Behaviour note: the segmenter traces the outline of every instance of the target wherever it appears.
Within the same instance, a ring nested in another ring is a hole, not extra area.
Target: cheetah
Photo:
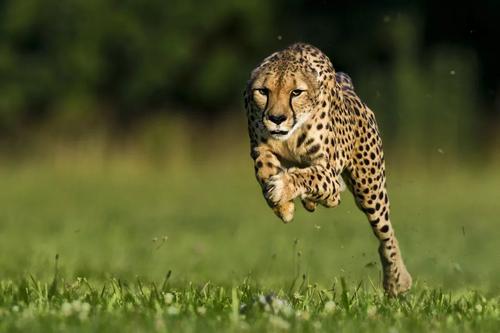
[[[373,111],[356,95],[351,79],[347,74],[335,71],[329,58],[317,48],[309,44],[297,43],[266,58],[253,70],[244,93],[245,108],[247,114],[251,151],[256,177],[263,191],[265,199],[276,215],[286,223],[292,221],[295,209],[294,199],[299,197],[305,209],[311,212],[320,204],[326,207],[335,207],[340,204],[340,193],[347,187],[353,195],[357,205],[366,215],[374,233],[379,241],[379,253],[383,270],[383,284],[385,292],[390,296],[395,296],[411,289],[412,279],[405,266],[394,231],[390,221],[389,200],[386,187],[385,164],[381,138]]]

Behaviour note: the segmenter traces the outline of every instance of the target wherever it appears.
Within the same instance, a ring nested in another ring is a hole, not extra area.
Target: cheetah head
[[[252,76],[247,88],[247,94],[254,118],[261,122],[270,137],[280,140],[285,140],[311,116],[315,110],[317,93],[319,84],[313,71],[308,70],[307,66],[300,64],[298,56],[287,54],[282,52],[267,57],[262,64],[253,71]]]

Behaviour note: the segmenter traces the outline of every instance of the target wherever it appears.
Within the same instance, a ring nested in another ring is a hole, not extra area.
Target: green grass
[[[45,163],[3,167],[0,172],[0,331],[21,331],[209,331],[234,330],[261,331],[373,331],[390,332],[431,331],[496,332],[500,330],[498,215],[500,175],[492,170],[482,170],[481,174],[448,168],[446,173],[427,173],[420,170],[402,172],[389,167],[389,185],[393,221],[408,268],[417,284],[407,296],[388,300],[382,294],[376,242],[365,218],[355,207],[350,194],[344,193],[342,205],[335,209],[322,209],[311,215],[298,206],[295,220],[289,225],[281,224],[266,206],[253,176],[250,162],[242,158],[243,162],[217,164],[210,161],[168,171],[127,163],[98,166],[82,163],[49,165]]]
[[[380,291],[346,287],[344,279],[336,280],[328,289],[309,284],[304,280],[293,290],[272,290],[255,285],[253,281],[246,280],[227,287],[207,283],[198,285],[189,283],[179,287],[171,286],[167,280],[160,284],[142,282],[138,280],[131,283],[113,279],[97,285],[89,283],[86,279],[80,278],[67,283],[61,279],[61,286],[54,284],[44,285],[35,280],[21,280],[17,284],[5,280],[0,286],[2,306],[0,328],[4,331],[56,331],[61,330],[88,331],[176,331],[218,331],[222,329],[259,331],[270,330],[282,331],[291,329],[298,331],[354,331],[366,330],[372,332],[427,331],[466,331],[497,332],[499,325],[499,299],[488,299],[475,292],[469,292],[457,295],[427,288],[418,287],[409,295],[396,299],[387,299]]]

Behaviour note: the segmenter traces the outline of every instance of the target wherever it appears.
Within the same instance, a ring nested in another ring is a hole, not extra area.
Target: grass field
[[[246,156],[236,163],[200,163],[172,170],[116,163],[90,167],[80,162],[61,164],[42,163],[5,166],[0,169],[0,331],[108,331],[113,332],[176,331],[342,331],[399,332],[428,331],[500,332],[500,252],[498,227],[500,174],[494,169],[477,172],[452,169],[436,173],[398,169],[389,165],[389,192],[392,203],[393,221],[408,268],[414,277],[415,287],[409,294],[398,299],[388,300],[382,294],[376,241],[364,217],[355,207],[350,194],[345,193],[340,207],[311,214],[299,208],[292,224],[283,226],[266,206],[252,174],[252,168]]]

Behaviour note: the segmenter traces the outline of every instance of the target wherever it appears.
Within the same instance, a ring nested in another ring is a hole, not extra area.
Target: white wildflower
[[[201,315],[205,315],[207,310],[206,309],[204,306],[201,306],[197,307],[197,313]]]
[[[273,315],[272,314],[269,318],[269,323],[275,328],[283,330],[288,330],[290,327],[290,323],[284,319],[279,316]]]
[[[296,317],[301,320],[308,321],[310,318],[310,313],[308,311],[304,311],[298,310],[296,312]]]
[[[81,302],[80,300],[77,300],[73,301],[71,305],[72,305],[74,311],[76,312],[80,312],[81,310]]]
[[[169,306],[167,309],[166,313],[172,316],[178,315],[180,313],[180,309],[178,307],[174,306]]]
[[[367,309],[367,316],[370,318],[374,318],[376,316],[377,312],[377,307],[375,306],[369,306]]]
[[[68,302],[64,302],[61,307],[61,312],[64,316],[68,317],[74,314],[78,316],[78,318],[83,321],[87,319],[91,308],[90,304],[86,302],[82,302],[79,300],[74,300],[74,301],[70,303]]]
[[[272,307],[275,313],[279,313],[282,309],[284,306],[285,302],[282,300],[278,298],[273,298],[271,303],[272,305]]]
[[[164,299],[166,304],[170,304],[172,303],[174,299],[174,295],[171,293],[167,293],[164,295]]]
[[[291,317],[293,315],[294,311],[290,303],[286,302],[285,303],[281,310],[282,314],[286,317]]]
[[[79,303],[79,314],[78,316],[81,321],[83,321],[87,319],[91,308],[90,304],[86,302],[82,302],[84,303]]]
[[[70,303],[66,302],[64,302],[61,307],[61,311],[63,315],[67,317],[71,315],[73,311],[72,306]]]
[[[85,302],[82,305],[82,311],[89,312],[91,307],[89,303]]]
[[[336,310],[336,303],[332,300],[328,300],[324,305],[324,312],[327,314],[333,314]]]

